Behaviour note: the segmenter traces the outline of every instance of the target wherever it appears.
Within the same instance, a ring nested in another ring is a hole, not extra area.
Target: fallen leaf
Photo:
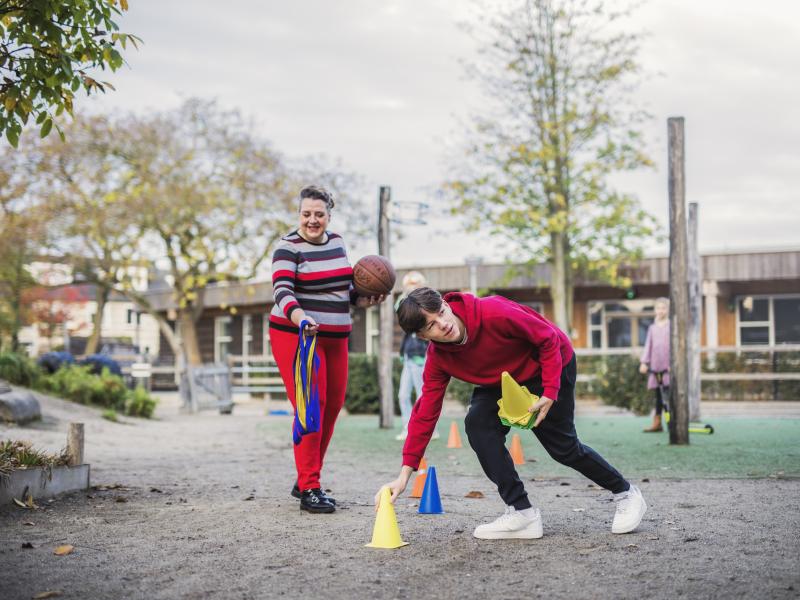
[[[13,498],[13,502],[18,506],[22,508],[29,508],[25,503],[15,498]]]
[[[44,600],[42,599],[57,597],[62,595],[62,590],[51,590],[49,591],[42,592],[32,597],[35,600]]]
[[[251,501],[255,499],[255,496],[251,494],[247,497],[242,500],[244,501]]]
[[[36,525],[32,522],[28,521],[26,522],[24,522],[23,525],[28,526],[32,526]]]
[[[630,550],[638,549],[638,544],[632,543],[629,544],[625,547]]]
[[[57,547],[54,551],[54,555],[63,556],[72,553],[74,549],[74,545],[66,544]]]
[[[30,542],[23,542],[21,546],[21,548],[26,549],[30,549],[34,548],[33,544]]]
[[[28,495],[25,502],[27,507],[33,509],[38,508],[34,501],[32,494],[28,494]],[[48,501],[48,502],[52,502],[52,499]]]
[[[120,503],[124,503],[128,502],[127,498],[123,496],[119,496],[115,497],[115,502]]]
[[[645,483],[649,483],[650,482],[649,478],[643,478],[641,481]]]
[[[572,485],[568,482],[560,482],[560,486],[569,486]]]
[[[483,493],[482,492],[473,490],[474,491],[470,491],[464,496],[467,498],[483,498],[485,497]]]
[[[585,512],[585,509],[583,508],[573,508],[572,510],[575,512]]]
[[[657,540],[660,538],[657,536],[650,536],[646,539],[651,540]]]
[[[685,543],[688,542],[694,542],[699,540],[699,538],[697,537],[688,537],[683,540]]]
[[[163,493],[163,491],[155,487],[151,487],[150,490],[150,492],[155,493]]]

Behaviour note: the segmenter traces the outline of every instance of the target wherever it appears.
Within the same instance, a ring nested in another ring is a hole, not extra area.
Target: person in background
[[[403,365],[399,384],[398,397],[402,420],[402,430],[395,439],[401,441],[407,439],[409,421],[412,409],[412,388],[416,393],[416,398],[421,397],[426,352],[428,348],[428,342],[418,336],[414,331],[404,335],[400,350],[400,355]],[[411,271],[402,278],[402,293],[395,305],[395,310],[408,295],[412,291],[425,285],[426,281],[424,276],[417,271]],[[434,430],[433,439],[439,438],[438,430]]]
[[[651,426],[642,431],[647,432],[663,432],[662,417],[663,411],[667,404],[669,395],[670,339],[669,303],[667,298],[662,297],[655,300],[655,320],[648,328],[644,348],[640,362],[640,373],[649,375],[647,385],[648,389],[654,390],[655,400],[655,410]],[[660,386],[657,378],[662,377]]]

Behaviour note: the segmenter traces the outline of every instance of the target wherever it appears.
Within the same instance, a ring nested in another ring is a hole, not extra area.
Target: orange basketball
[[[353,268],[354,284],[357,292],[362,296],[367,296],[388,295],[394,286],[396,275],[393,267],[389,260],[382,256],[378,255],[367,255],[360,259]]]

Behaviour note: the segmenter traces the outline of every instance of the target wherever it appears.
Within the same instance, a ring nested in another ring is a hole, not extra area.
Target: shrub
[[[148,393],[142,386],[138,386],[133,391],[128,391],[127,398],[125,402],[125,415],[146,418],[151,418],[157,404],[157,400]]]
[[[104,369],[100,375],[92,375],[89,366],[69,365],[42,379],[42,386],[45,390],[70,400],[83,404],[123,410],[128,391],[122,379]]]
[[[0,379],[4,379],[12,384],[27,387],[35,387],[40,376],[41,372],[33,360],[23,354],[7,352],[5,353],[0,353]]]
[[[596,388],[600,397],[605,404],[622,407],[630,410],[639,415],[647,414],[653,406],[653,392],[647,389],[647,378],[638,372],[640,363],[637,357],[629,355],[615,355],[607,357],[600,367],[596,383]]]
[[[45,372],[52,374],[59,370],[62,366],[74,364],[74,359],[70,353],[61,351],[62,352],[49,352],[38,358],[38,364]]]
[[[112,375],[122,376],[122,371],[119,363],[107,355],[99,354],[92,354],[83,359],[79,364],[90,367],[90,372],[95,375],[100,375],[105,367]]]
[[[349,358],[349,369],[347,389],[345,400],[345,407],[350,414],[378,414],[380,409],[380,391],[378,381],[377,357],[359,353],[350,353]],[[474,385],[451,378],[446,394],[465,405],[469,403]],[[394,406],[396,414],[400,414],[398,398],[398,393],[402,362],[399,358],[394,358],[393,366]],[[416,391],[412,390],[412,400],[415,400]]]

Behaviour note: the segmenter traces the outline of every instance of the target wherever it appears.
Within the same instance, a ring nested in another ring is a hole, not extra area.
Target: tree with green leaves
[[[505,8],[491,10],[472,31],[481,45],[481,56],[469,69],[490,98],[484,111],[471,121],[465,151],[457,157],[452,178],[444,185],[474,230],[485,229],[503,238],[514,261],[534,265],[544,261],[550,264],[550,290],[556,324],[567,332],[571,330],[573,290],[576,277],[589,277],[623,287],[630,284],[623,268],[641,258],[643,247],[656,232],[656,221],[642,209],[636,198],[615,189],[610,178],[616,173],[650,166],[639,128],[649,115],[631,105],[631,93],[643,76],[637,59],[641,35],[625,29],[622,21],[630,12],[611,12],[601,0],[518,0]]]
[[[0,0],[0,110],[0,135],[4,135],[12,146],[17,146],[23,128],[31,118],[40,126],[40,136],[46,137],[54,126],[63,134],[54,118],[64,112],[72,115],[74,94],[82,88],[88,94],[113,88],[112,84],[97,80],[96,71],[108,69],[115,71],[125,63],[119,50],[126,50],[128,42],[136,48],[141,41],[137,36],[120,32],[114,19],[128,9],[128,0]]]

